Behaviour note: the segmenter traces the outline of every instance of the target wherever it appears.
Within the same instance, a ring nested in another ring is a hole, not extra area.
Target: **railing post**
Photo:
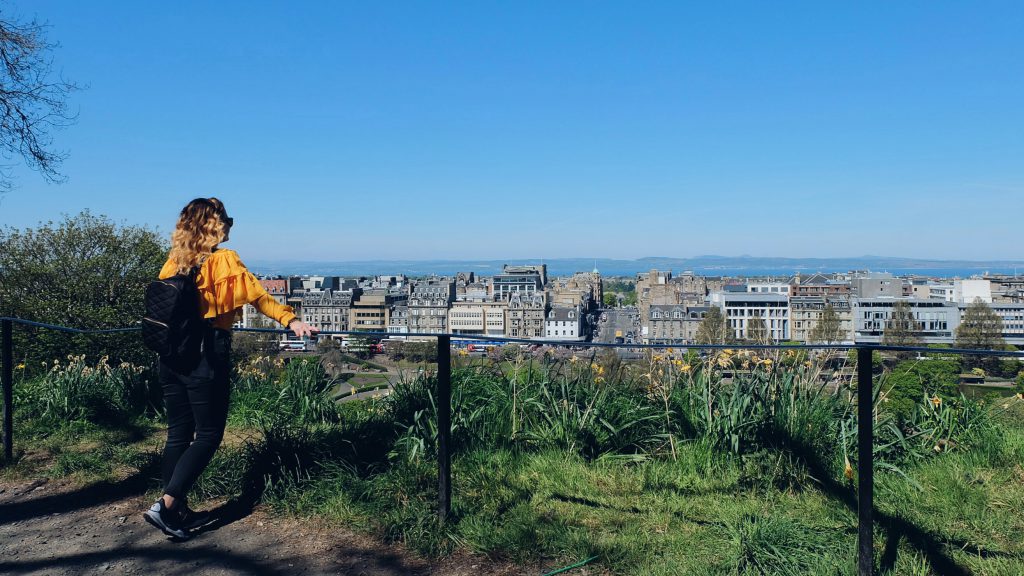
[[[857,353],[858,457],[858,565],[860,576],[871,576],[873,572],[873,413],[872,350],[867,347],[859,347]]]
[[[437,336],[437,363],[438,367],[437,376],[438,387],[437,392],[439,489],[438,514],[442,523],[446,521],[451,511],[451,463],[450,446],[451,424],[451,351],[450,336],[446,335]]]
[[[2,334],[2,372],[3,404],[3,438],[5,462],[9,464],[13,462],[13,354],[12,331],[12,320],[5,319],[1,321],[0,331]]]

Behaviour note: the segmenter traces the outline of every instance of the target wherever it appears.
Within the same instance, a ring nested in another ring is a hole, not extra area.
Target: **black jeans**
[[[163,391],[168,427],[167,439],[163,456],[162,473],[165,493],[176,498],[184,498],[208,464],[222,440],[226,422],[230,392],[230,360],[231,332],[211,327],[204,339],[200,363],[190,373],[180,373],[161,363],[159,376]]]

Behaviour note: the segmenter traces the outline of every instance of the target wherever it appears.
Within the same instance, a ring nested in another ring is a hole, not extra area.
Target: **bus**
[[[297,340],[293,339],[287,339],[279,341],[279,350],[284,351],[307,351],[307,341],[300,339]]]

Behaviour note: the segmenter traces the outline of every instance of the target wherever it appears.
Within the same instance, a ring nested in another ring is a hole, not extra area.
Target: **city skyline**
[[[1016,3],[840,6],[805,3],[783,8],[748,3],[739,8],[651,4],[640,10],[607,4],[485,6],[421,5],[311,5],[301,11],[237,3],[160,6],[113,3],[102,6],[49,0],[12,5],[16,12],[48,22],[57,70],[85,88],[70,96],[77,123],[55,134],[55,148],[69,152],[63,185],[48,185],[22,166],[14,166],[15,188],[0,198],[0,224],[22,228],[84,210],[170,233],[178,209],[193,196],[217,195],[237,220],[231,244],[247,260],[497,259],[529,255],[552,259],[599,253],[607,258],[632,259],[656,254],[836,257],[870,254],[949,260],[1018,260],[1015,218],[1024,203],[1024,118],[1017,103],[1024,91],[1020,62],[1024,8]]]

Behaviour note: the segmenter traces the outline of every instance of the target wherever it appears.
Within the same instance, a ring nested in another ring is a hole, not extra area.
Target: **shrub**
[[[85,356],[67,356],[66,365],[56,360],[44,375],[24,383],[19,389],[19,407],[22,417],[56,425],[79,421],[103,425],[122,424],[125,419],[142,413],[146,406],[146,382],[141,376],[145,369],[127,363],[111,366],[104,356],[92,366],[85,361]]]

